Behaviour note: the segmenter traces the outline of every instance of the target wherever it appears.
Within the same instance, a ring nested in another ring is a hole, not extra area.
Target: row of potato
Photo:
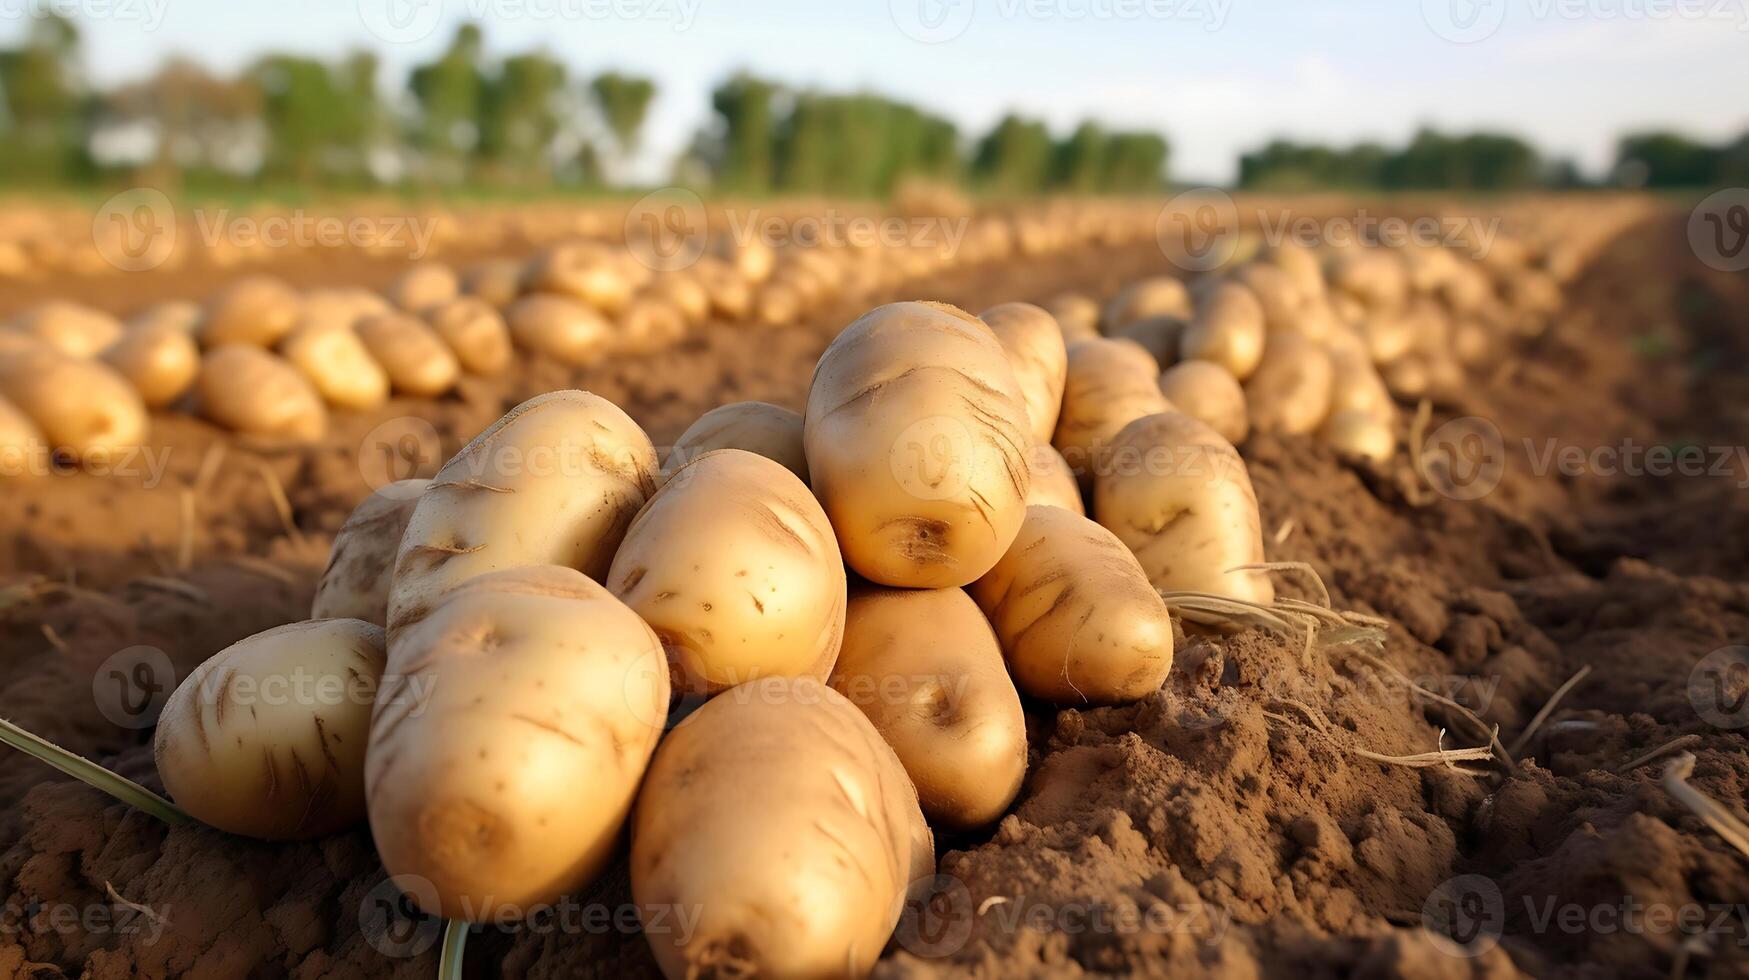
[[[664,458],[620,409],[588,392],[554,391],[518,406],[461,450],[431,479],[390,484],[360,506],[337,537],[308,621],[271,630],[221,651],[178,686],[159,721],[154,750],[165,789],[197,820],[264,840],[323,836],[367,818],[386,869],[425,912],[480,922],[529,910],[586,886],[612,858],[629,823],[632,895],[642,909],[691,909],[698,919],[689,933],[647,930],[657,961],[671,978],[721,971],[777,976],[864,975],[882,952],[907,897],[934,873],[933,830],[985,827],[1010,809],[1027,776],[1024,698],[1070,707],[1131,702],[1158,690],[1172,667],[1175,625],[1160,592],[1189,589],[1267,604],[1274,590],[1255,564],[1265,557],[1254,495],[1243,460],[1219,432],[1168,409],[1125,424],[1082,487],[1047,447],[1075,407],[1064,339],[1055,319],[1039,307],[1007,303],[979,317],[940,303],[906,302],[875,308],[844,330],[819,359],[803,414],[755,402],[720,407],[698,420]],[[289,675],[376,680],[370,697],[256,707],[241,694]]]

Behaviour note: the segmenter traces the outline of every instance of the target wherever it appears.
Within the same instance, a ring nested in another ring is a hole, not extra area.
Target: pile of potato
[[[962,831],[995,822],[1019,795],[1029,763],[1023,700],[1080,707],[1136,701],[1159,689],[1173,665],[1174,624],[1160,591],[1193,590],[1267,604],[1274,594],[1258,563],[1264,555],[1255,499],[1243,460],[1215,429],[1166,405],[1158,391],[1099,446],[1098,465],[1073,473],[1050,443],[1112,421],[1106,393],[1122,390],[1127,361],[1083,362],[1082,351],[1136,349],[1109,339],[1069,344],[1055,318],[1039,307],[1008,303],[977,316],[944,304],[912,302],[876,307],[844,330],[819,360],[804,413],[744,402],[710,411],[661,458],[649,439],[617,406],[584,391],[556,391],[521,404],[462,449],[431,479],[391,484],[363,503],[337,536],[308,621],[249,638],[216,655],[176,690],[160,720],[154,749],[166,789],[193,816],[222,829],[272,840],[318,836],[367,817],[385,866],[429,914],[488,922],[577,891],[603,870],[629,824],[631,885],[639,906],[698,909],[690,934],[649,933],[657,960],[672,978],[718,971],[781,976],[864,975],[879,956],[911,892],[934,873],[933,828]],[[253,712],[239,692],[261,689],[271,675],[307,675],[354,694]]]

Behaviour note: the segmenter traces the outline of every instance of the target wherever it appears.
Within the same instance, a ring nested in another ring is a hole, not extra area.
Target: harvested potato
[[[278,278],[256,275],[236,280],[209,300],[201,325],[199,339],[203,347],[210,349],[229,344],[242,344],[271,349],[297,327],[302,315],[302,299],[296,291]]]
[[[975,580],[1005,552],[1023,517],[1030,476],[1024,461],[1030,427],[1020,389],[999,342],[983,322],[954,307],[910,301],[878,307],[847,327],[824,352],[816,368],[805,414],[804,439],[814,490],[826,509],[848,563],[862,576],[880,584],[925,588],[956,586]]]
[[[314,326],[350,329],[364,317],[392,312],[392,307],[379,296],[366,290],[351,288],[327,288],[308,291],[302,295],[298,327],[292,333]],[[282,348],[287,341],[283,340],[279,343]]]
[[[83,461],[97,461],[139,446],[147,433],[147,411],[140,396],[121,374],[99,361],[75,358],[45,346],[0,357],[0,396],[8,400],[41,428],[51,449]]]
[[[1025,403],[1034,441],[1048,443],[1054,433],[1061,405],[1067,368],[1067,355],[1062,333],[1055,320],[1044,309],[1025,303],[1006,303],[991,308],[978,315],[995,334],[1009,360]]]
[[[608,588],[655,629],[667,653],[676,685],[689,694],[713,693],[764,676],[828,676],[837,657],[844,627],[846,583],[839,547],[824,512],[803,482],[775,461],[737,448],[705,453],[677,472],[637,515],[618,550],[605,581]]]
[[[770,245],[756,238],[737,239],[730,237],[720,237],[711,244],[712,256],[728,264],[745,281],[755,284],[763,283],[773,275],[777,262],[777,255]]]
[[[533,294],[516,301],[505,313],[509,328],[516,345],[572,366],[586,366],[597,362],[610,348],[614,334],[608,322],[596,311],[574,300],[558,295]]]
[[[179,684],[166,703],[158,721],[153,746],[157,770],[172,800],[199,821],[224,831],[265,840],[298,840],[322,837],[354,825],[365,816],[365,753],[372,709],[386,663],[383,629],[352,618],[291,623],[241,640],[209,658]]]
[[[1263,308],[1249,289],[1236,283],[1222,282],[1211,289],[1183,334],[1180,353],[1184,360],[1209,360],[1223,367],[1239,381],[1247,380],[1262,359],[1266,334]]]
[[[0,325],[0,359],[6,358],[22,354],[48,352],[61,353],[45,342],[30,334]]]
[[[809,479],[808,465],[803,444],[803,417],[793,411],[763,402],[747,401],[723,405],[704,414],[680,435],[664,460],[661,481],[665,482],[676,470],[708,452],[719,449],[738,449],[756,453],[781,464],[806,484]]]
[[[1396,440],[1390,418],[1373,412],[1347,410],[1332,414],[1320,430],[1320,438],[1343,456],[1366,459],[1381,463],[1389,460],[1396,453]]]
[[[1098,475],[1092,511],[1095,517],[1134,553],[1153,586],[1164,591],[1200,591],[1266,604],[1273,600],[1273,585],[1264,573],[1235,567],[1265,561],[1255,495],[1244,462],[1231,445],[1210,427],[1180,412],[1165,412],[1133,421],[1117,435],[1109,467]]]
[[[1164,368],[1177,362],[1183,333],[1188,325],[1184,320],[1174,317],[1153,317],[1136,321],[1114,331],[1111,335],[1113,339],[1130,340],[1147,350],[1159,367]]]
[[[1026,502],[1030,506],[1040,505],[1060,507],[1084,515],[1085,510],[1076,475],[1062,455],[1049,445],[1040,443],[1031,447],[1028,454],[1028,464],[1031,475],[1031,482]]]
[[[196,303],[185,301],[167,301],[154,304],[129,317],[124,326],[125,331],[133,331],[148,328],[156,328],[160,325],[172,327],[192,335],[196,334],[203,316],[202,308]]]
[[[313,619],[349,618],[386,626],[388,595],[398,547],[419,497],[430,481],[423,479],[408,479],[393,482],[374,492],[355,508],[334,538],[328,563],[316,589],[310,614]]]
[[[440,470],[420,499],[400,544],[390,596],[388,624],[392,635],[427,616],[448,589],[485,572],[532,565],[563,565],[600,580],[606,572],[631,520],[654,490],[655,452],[646,434],[615,405],[593,394],[574,390],[546,393],[522,403],[475,438]]]
[[[860,710],[813,678],[768,678],[723,693],[687,718],[664,740],[649,768],[632,820],[630,875],[633,901],[641,908],[698,910],[692,929],[645,927],[659,967],[670,980],[718,974],[769,977],[861,977],[872,969],[898,921],[910,881],[934,874],[934,847],[910,781],[891,749]]]
[[[793,281],[771,281],[759,289],[753,303],[753,319],[766,326],[781,327],[793,325],[800,317],[805,304],[804,298]]]
[[[524,263],[513,259],[500,259],[484,261],[468,268],[462,275],[460,280],[462,292],[466,295],[482,300],[496,309],[503,310],[512,304],[522,293]]]
[[[1169,403],[1177,410],[1210,426],[1229,442],[1236,445],[1245,441],[1251,431],[1246,392],[1226,369],[1210,361],[1190,360],[1171,367],[1160,375],[1159,388]]]
[[[426,317],[430,326],[455,355],[462,370],[475,375],[495,375],[511,362],[513,351],[509,330],[503,318],[494,307],[481,298],[468,296],[435,305],[427,310]]]
[[[677,273],[658,276],[640,295],[667,303],[679,310],[689,327],[695,327],[707,322],[711,313],[711,298],[709,293],[696,277],[688,274]]]
[[[26,414],[6,399],[0,397],[0,479],[16,478],[34,475],[46,468],[47,438],[40,427]]]
[[[1260,250],[1258,257],[1259,261],[1269,263],[1286,273],[1300,297],[1307,302],[1320,301],[1326,293],[1326,286],[1322,266],[1316,254],[1310,249],[1292,240],[1285,240]]]
[[[688,330],[687,320],[679,308],[662,299],[642,294],[630,302],[620,313],[615,332],[615,348],[623,353],[640,354],[653,353],[669,348],[685,338]]]
[[[1382,377],[1390,393],[1394,396],[1407,402],[1412,402],[1430,394],[1433,389],[1432,373],[1427,360],[1422,354],[1409,353],[1394,360],[1382,368]]]
[[[1042,305],[1056,320],[1068,345],[1081,340],[1093,339],[1099,336],[1098,326],[1100,314],[1099,306],[1092,298],[1076,293],[1066,293],[1055,296]]]
[[[199,373],[200,354],[190,332],[168,323],[156,323],[130,328],[113,344],[103,352],[103,359],[135,388],[148,408],[161,408],[175,401],[188,391]]]
[[[363,341],[351,327],[307,321],[280,344],[280,354],[309,381],[324,401],[337,407],[357,411],[368,411],[381,405],[387,400],[390,390],[389,375],[370,353]]]
[[[368,351],[388,375],[392,390],[415,397],[434,398],[454,387],[460,376],[460,365],[455,355],[429,326],[409,314],[395,313],[365,318],[356,325],[356,332]]]
[[[121,323],[110,314],[75,303],[60,301],[50,301],[21,313],[10,322],[9,327],[42,341],[61,353],[74,358],[87,358],[96,356],[120,339],[124,332]]]
[[[568,297],[608,316],[616,315],[629,301],[635,290],[627,265],[615,251],[604,243],[593,241],[578,241],[554,247],[532,261],[526,270],[524,283],[528,290]]]
[[[1398,250],[1382,248],[1355,248],[1339,253],[1331,264],[1329,275],[1331,285],[1357,299],[1369,310],[1375,312],[1391,312],[1400,309],[1408,297],[1410,288],[1408,268]]]
[[[204,355],[196,390],[201,412],[208,419],[228,429],[245,434],[305,441],[316,441],[326,432],[327,414],[319,394],[295,367],[268,351],[248,344],[229,344],[212,349]]]
[[[1333,371],[1330,356],[1321,344],[1294,333],[1277,333],[1270,337],[1258,368],[1245,385],[1245,397],[1252,425],[1260,430],[1295,435],[1314,432],[1327,416],[1332,397]]]
[[[719,260],[707,256],[699,260],[692,270],[709,296],[712,310],[717,316],[736,321],[747,319],[753,311],[755,300],[753,287],[729,266]]]
[[[991,622],[1018,688],[1032,697],[1067,705],[1112,704],[1138,700],[1162,687],[1173,661],[1173,628],[1167,608],[1135,557],[1114,534],[1091,520],[1059,508],[1034,506],[1010,550],[996,566],[968,590]]]
[[[1329,348],[1332,373],[1330,412],[1332,416],[1348,412],[1359,412],[1385,418],[1394,416],[1395,404],[1365,345],[1350,335],[1348,340],[1332,343]]]
[[[957,588],[915,590],[863,587],[851,595],[841,652],[830,685],[864,712],[897,754],[916,787],[924,814],[936,825],[961,830],[987,825],[1000,817],[1018,793],[1025,775],[1027,756],[1024,714],[991,626],[966,592]]]
[[[419,876],[432,887],[412,896],[429,915],[489,922],[508,913],[517,917],[590,883],[612,856],[665,720],[670,689],[659,642],[648,626],[600,586],[573,569],[534,565],[479,576],[452,589],[428,617],[391,639],[388,670],[370,726],[365,783],[372,836],[389,874]]]
[[[1253,262],[1241,266],[1233,271],[1230,281],[1248,289],[1263,310],[1266,333],[1289,332],[1300,332],[1300,322],[1307,302],[1287,272],[1274,264]]]
[[[396,307],[409,313],[422,314],[437,306],[455,300],[461,293],[460,281],[454,270],[441,263],[428,261],[414,265],[394,280],[385,291],[386,299]]]
[[[1136,321],[1157,317],[1172,317],[1187,319],[1191,316],[1192,306],[1189,291],[1182,280],[1169,276],[1154,276],[1130,283],[1113,296],[1102,311],[1100,326],[1101,332],[1109,336],[1118,329]]]
[[[1402,311],[1368,313],[1359,323],[1359,331],[1366,344],[1370,357],[1376,364],[1383,365],[1395,361],[1411,350],[1415,344],[1414,320]]]
[[[1061,413],[1052,442],[1085,486],[1089,487],[1102,457],[1119,430],[1135,419],[1171,408],[1158,386],[1158,366],[1144,349],[1130,341],[1104,338],[1075,344],[1068,349],[1066,381]]]

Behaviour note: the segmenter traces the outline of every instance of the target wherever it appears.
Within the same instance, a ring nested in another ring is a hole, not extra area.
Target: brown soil
[[[1666,477],[1536,471],[1544,446],[1740,446],[1749,427],[1749,279],[1711,273],[1689,260],[1679,220],[1663,215],[1623,234],[1587,272],[1555,327],[1434,419],[1485,417],[1503,432],[1504,477],[1493,493],[1464,502],[1426,491],[1402,462],[1389,472],[1361,471],[1307,440],[1256,437],[1245,448],[1275,560],[1311,562],[1341,607],[1390,620],[1382,661],[1475,710],[1511,746],[1555,690],[1584,666],[1592,668],[1516,755],[1516,773],[1381,763],[1357,752],[1404,756],[1486,743],[1487,734],[1340,646],[1303,657],[1302,642],[1261,632],[1182,640],[1175,675],[1161,694],[1131,706],[1082,711],[1029,706],[1032,768],[1016,808],[987,834],[942,840],[935,900],[902,921],[881,975],[1041,976],[1098,973],[1248,976],[1672,976],[1749,977],[1749,863],[1659,787],[1662,759],[1624,771],[1624,764],[1680,736],[1698,759],[1691,783],[1741,816],[1749,809],[1749,743],[1718,721],[1749,722],[1739,689],[1707,702],[1689,683],[1703,656],[1749,637],[1749,472],[1735,455],[1725,475]],[[7,488],[0,500],[0,575],[0,707],[11,719],[156,787],[146,736],[116,725],[100,663],[135,644],[162,649],[179,677],[229,641],[304,615],[331,536],[382,469],[358,464],[398,449],[411,418],[429,420],[442,444],[390,475],[425,472],[508,406],[537,391],[577,384],[617,401],[662,442],[714,404],[751,396],[799,407],[814,357],[858,309],[824,311],[810,328],[762,333],[716,326],[677,350],[574,375],[538,364],[438,403],[400,403],[372,417],[347,419],[315,450],[241,446],[188,418],[155,420],[169,455],[164,478],[59,476]],[[431,930],[382,934],[382,876],[365,830],[299,846],[257,844],[196,827],[172,830],[12,754],[0,774],[0,976],[424,977],[436,972]],[[596,917],[561,914],[553,921],[473,937],[469,972],[484,977],[630,976],[654,973],[642,939]],[[1162,261],[1141,249],[956,274],[912,291],[972,308],[1075,288],[1102,295]],[[630,901],[621,870],[575,900],[609,914]],[[264,472],[285,488],[296,532],[287,534]],[[1450,919],[1467,948],[1425,929]]]

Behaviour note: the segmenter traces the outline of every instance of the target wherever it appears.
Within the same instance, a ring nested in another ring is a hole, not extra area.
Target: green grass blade
[[[439,980],[462,980],[465,946],[470,927],[468,923],[460,920],[449,920],[442,940],[438,973]]]
[[[19,727],[10,721],[0,718],[0,741],[92,787],[108,794],[123,803],[141,810],[173,827],[193,822],[191,817],[167,800],[134,782]]]

